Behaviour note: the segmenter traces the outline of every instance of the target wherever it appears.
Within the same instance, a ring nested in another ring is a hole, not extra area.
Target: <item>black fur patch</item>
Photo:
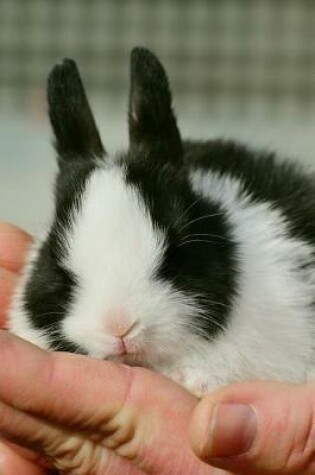
[[[235,244],[232,239],[229,225],[222,210],[218,205],[207,202],[193,193],[189,185],[184,168],[178,169],[169,164],[160,167],[154,156],[147,160],[143,160],[133,154],[127,158],[127,182],[135,186],[143,197],[147,208],[157,229],[162,229],[167,238],[167,248],[161,265],[154,277],[171,283],[174,288],[195,299],[196,304],[208,318],[197,318],[190,322],[192,331],[211,338],[221,329],[226,326],[236,288]]]
[[[57,64],[52,70],[49,76],[48,83],[48,99],[50,120],[55,134],[57,152],[59,161],[72,159],[97,157],[100,158],[106,154],[90,108],[78,69],[74,61],[70,59],[65,59],[61,64]]]
[[[172,100],[166,73],[163,67],[157,58],[149,51],[143,48],[134,48],[131,55],[131,63],[130,67],[131,79],[129,106],[129,128],[130,148],[140,150],[144,154],[159,150],[159,161],[170,162],[181,161],[182,157],[182,144],[174,113],[172,109]]]
[[[76,210],[80,208],[83,195],[87,180],[96,166],[92,161],[78,160],[70,166],[64,163],[57,178],[56,187],[56,207],[54,221],[49,234],[40,251],[33,268],[30,278],[27,283],[24,298],[24,306],[31,324],[34,328],[46,331],[51,342],[51,347],[58,350],[84,353],[83,349],[66,340],[60,333],[60,324],[67,313],[75,288],[78,284],[74,275],[62,265],[62,259],[65,255],[65,248],[63,238],[64,233],[68,230],[72,214]]]

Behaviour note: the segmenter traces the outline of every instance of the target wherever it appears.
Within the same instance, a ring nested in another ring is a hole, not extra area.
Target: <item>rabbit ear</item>
[[[130,146],[148,151],[156,149],[162,149],[168,157],[178,157],[182,151],[182,146],[180,137],[172,107],[172,100],[167,77],[163,67],[157,58],[148,50],[144,48],[134,48],[131,54],[131,82],[129,116],[129,130]]]
[[[79,72],[75,62],[70,59],[64,59],[62,63],[55,66],[50,73],[48,80],[48,100],[50,120],[54,131],[56,142],[56,148],[59,155],[59,161],[75,158],[89,158],[102,157],[106,154],[90,108]]]

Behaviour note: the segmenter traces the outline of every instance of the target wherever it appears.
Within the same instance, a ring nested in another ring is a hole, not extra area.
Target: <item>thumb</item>
[[[190,441],[193,449],[199,458],[213,466],[244,475],[266,475],[270,474],[293,475],[310,475],[315,473],[315,384],[299,385],[284,383],[254,382],[233,385],[222,389],[203,398],[194,411],[190,426]]]

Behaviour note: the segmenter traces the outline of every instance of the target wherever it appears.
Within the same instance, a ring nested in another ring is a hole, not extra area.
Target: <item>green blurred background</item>
[[[259,147],[266,146],[277,150],[283,155],[299,159],[309,166],[315,163],[315,2],[310,0],[96,0],[0,0],[0,219],[12,221],[37,233],[49,222],[52,200],[52,184],[55,171],[55,164],[49,124],[47,120],[45,91],[47,75],[53,64],[66,56],[74,58],[78,62],[107,150],[112,151],[127,144],[126,118],[129,76],[129,55],[132,46],[141,45],[151,48],[160,58],[168,71],[174,95],[174,103],[183,135],[195,138],[209,138],[217,136],[234,137]]]

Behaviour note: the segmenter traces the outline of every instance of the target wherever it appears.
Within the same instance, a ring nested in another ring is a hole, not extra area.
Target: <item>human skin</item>
[[[245,475],[315,475],[315,383],[300,385],[270,382],[256,382],[235,384],[210,394],[199,401],[176,384],[160,375],[142,368],[131,368],[78,355],[46,352],[5,332],[0,330],[0,381],[5,381],[0,387],[0,435],[18,445],[0,444],[0,474],[44,475],[50,472],[49,466],[63,473],[75,475],[136,475],[140,474],[163,475],[224,475],[237,473]],[[0,224],[0,321],[3,329],[6,325],[6,311],[28,248],[33,240],[28,234],[7,224]]]

